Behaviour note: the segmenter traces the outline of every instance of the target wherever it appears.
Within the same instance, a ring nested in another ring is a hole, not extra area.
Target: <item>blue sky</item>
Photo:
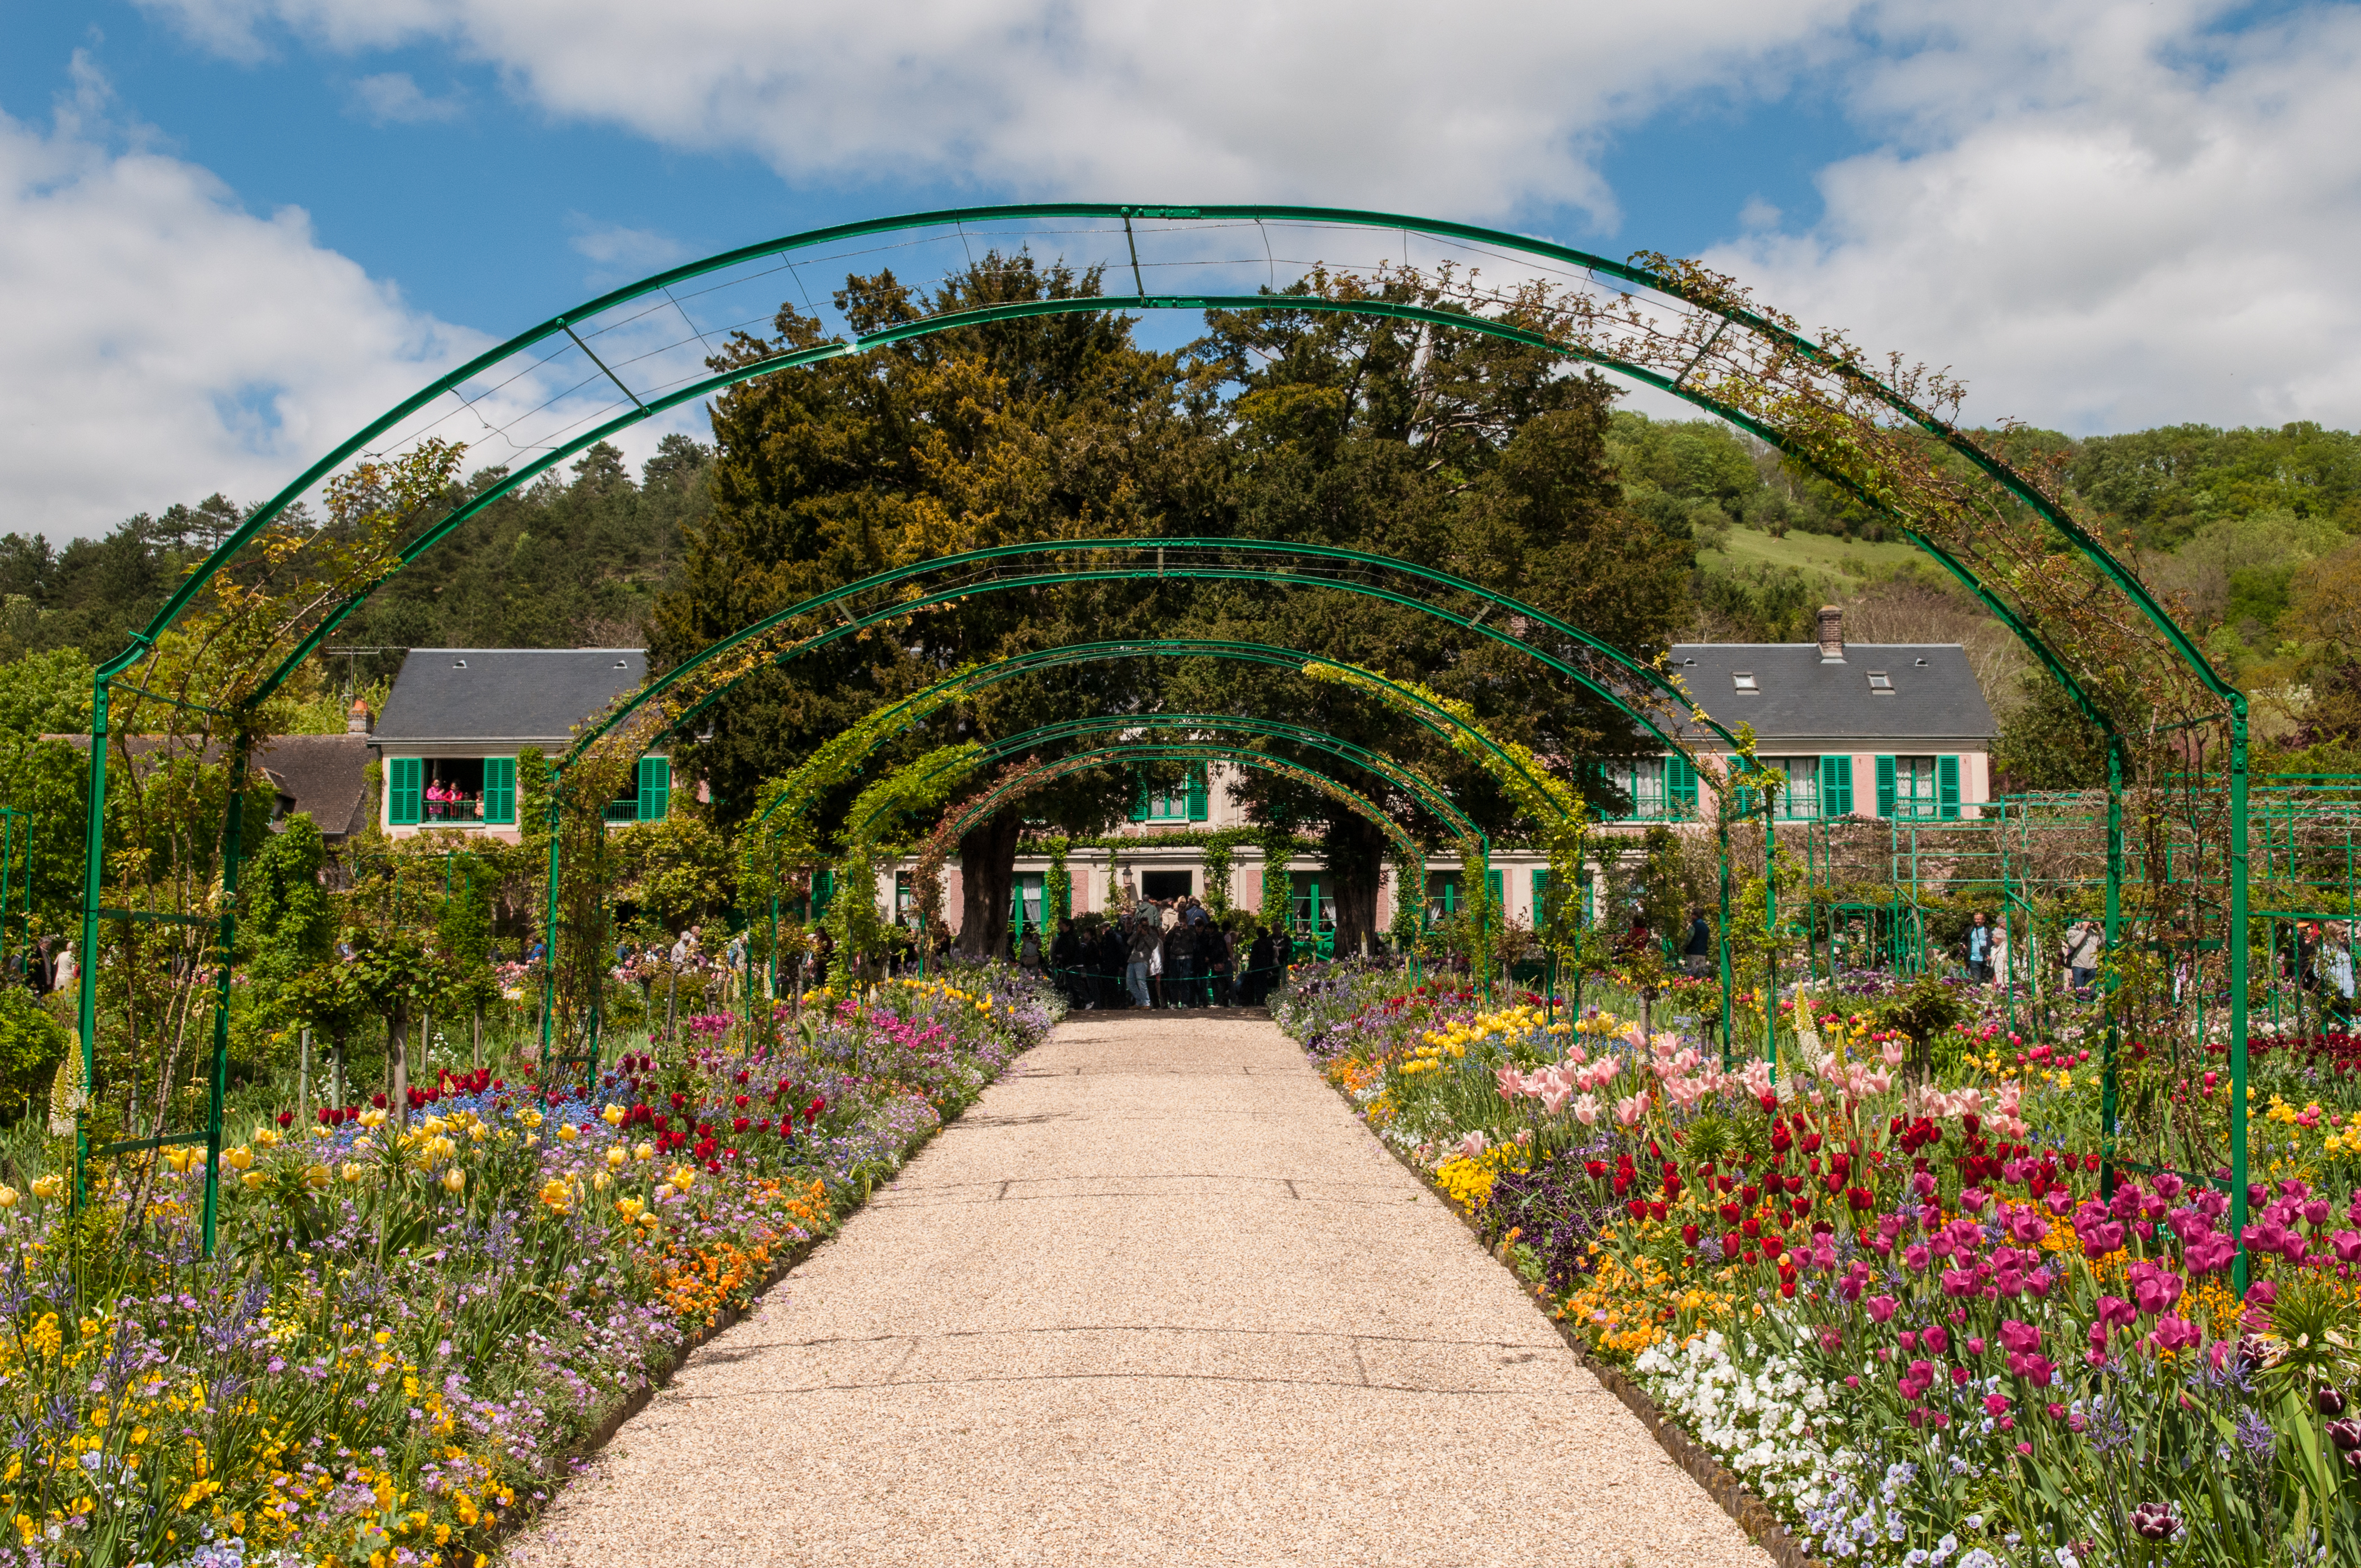
[[[893,8],[730,0],[655,7],[617,0],[159,0],[0,7],[0,277],[43,310],[0,324],[3,527],[64,537],[217,488],[255,499],[372,411],[478,345],[653,266],[765,236],[887,211],[1040,196],[1168,202],[1264,198],[1378,206],[1499,224],[1618,256],[1642,247],[1706,257],[1812,325],[1955,367],[1975,389],[1970,411],[2091,433],[2177,421],[2361,423],[2361,299],[2348,262],[2361,232],[2361,16],[2353,6],[1999,0],[1968,10],[1899,0],[1700,0],[1662,12],[1515,1],[1446,15],[1409,7],[1068,6],[1041,0],[961,0]]]

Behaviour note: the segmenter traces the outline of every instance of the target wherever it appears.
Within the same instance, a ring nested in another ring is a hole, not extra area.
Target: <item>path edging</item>
[[[845,1223],[867,1205],[867,1200],[840,1216],[826,1234],[808,1236],[775,1256],[743,1307],[727,1306],[710,1321],[690,1333],[631,1392],[619,1400],[588,1430],[585,1436],[552,1458],[543,1479],[549,1491],[541,1505],[530,1510],[506,1510],[486,1545],[504,1544],[539,1520],[557,1500],[562,1489],[576,1480],[583,1464],[611,1442],[623,1425],[652,1404],[698,1350],[750,1316],[769,1292],[822,1247],[841,1235]],[[891,1179],[895,1179],[939,1135],[983,1097],[980,1090],[977,1098],[945,1116],[907,1151]],[[1049,1036],[1046,1031],[1041,1039],[1015,1054],[983,1089],[989,1090]]]
[[[1642,1388],[1620,1369],[1598,1358],[1564,1320],[1543,1311],[1543,1315],[1585,1367],[1634,1414],[1673,1461],[1681,1466],[1737,1524],[1783,1568],[1828,1568],[1827,1563],[1807,1554],[1772,1508],[1657,1408]],[[1532,1302],[1532,1291],[1510,1261],[1507,1242],[1488,1245],[1472,1216],[1465,1215],[1433,1179],[1369,1125],[1358,1106],[1315,1065],[1312,1069],[1343,1100],[1364,1131],[1443,1204],[1446,1212],[1466,1227],[1483,1250],[1510,1274],[1521,1294]]]

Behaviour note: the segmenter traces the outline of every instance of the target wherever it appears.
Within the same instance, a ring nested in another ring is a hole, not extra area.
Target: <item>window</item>
[[[1833,818],[1851,815],[1854,809],[1852,777],[1852,758],[1849,756],[1823,756],[1818,761],[1818,815],[1824,818]]]
[[[1045,875],[1038,872],[1015,874],[1012,888],[1011,927],[1039,930],[1042,926],[1045,904]]]
[[[1626,819],[1646,820],[1661,817],[1664,807],[1663,785],[1664,760],[1650,758],[1619,765],[1614,769],[1613,781],[1629,798],[1630,803],[1625,815]]]
[[[1137,783],[1135,803],[1130,820],[1137,822],[1192,822],[1209,819],[1209,790],[1207,766],[1200,762],[1191,767],[1183,783],[1151,787],[1142,776]]]
[[[1439,872],[1429,873],[1429,908],[1431,919],[1447,918],[1468,902],[1461,872]],[[1486,873],[1486,888],[1495,905],[1504,902],[1505,872],[1488,869]]]
[[[1878,757],[1877,762],[1878,815],[1894,820],[1957,820],[1960,817],[1959,758],[1955,755]]]
[[[915,888],[912,882],[912,873],[906,871],[896,871],[895,878],[895,914],[896,923],[915,927],[917,920],[917,909]]]
[[[1733,680],[1734,689],[1740,693],[1754,693],[1759,691],[1756,676],[1752,672],[1733,672]]]
[[[1139,883],[1141,896],[1145,899],[1162,901],[1190,896],[1193,894],[1193,872],[1183,871],[1150,871],[1141,872]]]
[[[392,826],[472,827],[487,822],[507,824],[516,821],[514,758],[405,758],[388,760],[388,823]]]
[[[1821,759],[1814,757],[1758,758],[1760,764],[1776,776],[1777,817],[1784,820],[1812,820],[1821,815],[1819,779]],[[1741,811],[1760,809],[1752,788],[1740,788],[1736,802]]]
[[[1291,914],[1297,930],[1333,930],[1335,919],[1333,894],[1323,890],[1317,873],[1290,873]]]
[[[611,823],[652,822],[664,820],[667,816],[671,776],[668,758],[645,756],[638,763],[633,784],[605,808],[605,819]]]
[[[1548,869],[1536,869],[1531,872],[1532,923],[1537,928],[1556,917],[1564,895],[1553,882]],[[1588,872],[1585,872],[1579,879],[1578,898],[1570,913],[1576,924],[1587,926],[1591,922],[1594,888]]]
[[[1867,681],[1872,695],[1894,695],[1894,689],[1888,672],[1870,671],[1867,674]]]

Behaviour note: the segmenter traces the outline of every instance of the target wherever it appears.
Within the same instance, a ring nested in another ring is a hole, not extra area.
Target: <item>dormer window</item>
[[[1885,672],[1871,671],[1867,673],[1868,683],[1872,695],[1893,695],[1894,689],[1889,674]]]
[[[1752,672],[1734,672],[1732,675],[1735,692],[1743,693],[1755,693],[1760,691],[1755,675]]]
[[[464,669],[467,668],[467,662],[463,658],[455,660],[452,666],[456,669]]]

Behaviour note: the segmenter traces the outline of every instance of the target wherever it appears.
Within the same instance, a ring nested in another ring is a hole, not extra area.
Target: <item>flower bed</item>
[[[1486,1008],[1464,992],[1312,970],[1274,1011],[1373,1124],[1506,1251],[1548,1309],[1784,1516],[1807,1551],[1828,1561],[1887,1566],[2361,1562],[2361,1205],[2350,1175],[2361,1125],[2342,1040],[2267,1041],[2257,1051],[2247,1256],[2256,1281],[2243,1302],[2234,1293],[2226,1192],[2170,1172],[2130,1173],[2102,1193],[2095,1063],[2080,1039],[2028,1043],[1971,1014],[1943,1044],[1934,1081],[1906,1089],[1902,1041],[1841,999],[1814,997],[1821,1049],[1773,1074],[1759,1060],[1727,1071],[1695,1041],[1598,1013],[1552,1021],[1532,997]],[[2162,1058],[2126,1064],[2125,1093],[2152,1091],[2187,1117],[2193,1147],[2222,1124],[2227,1074],[2166,1068]]]
[[[769,1046],[725,1026],[675,1055],[628,1055],[588,1093],[474,1074],[420,1091],[403,1126],[381,1105],[328,1111],[309,1129],[284,1113],[225,1151],[218,1255],[202,1259],[202,1152],[95,1169],[91,1204],[72,1212],[56,1175],[0,1194],[7,1261],[0,1277],[0,1393],[10,1425],[0,1498],[13,1555],[27,1563],[322,1563],[342,1568],[480,1563],[504,1517],[546,1496],[571,1453],[691,1338],[747,1300],[796,1250],[821,1235],[1049,1027],[1058,1003],[1005,971],[883,985],[863,1001],[821,999]]]

